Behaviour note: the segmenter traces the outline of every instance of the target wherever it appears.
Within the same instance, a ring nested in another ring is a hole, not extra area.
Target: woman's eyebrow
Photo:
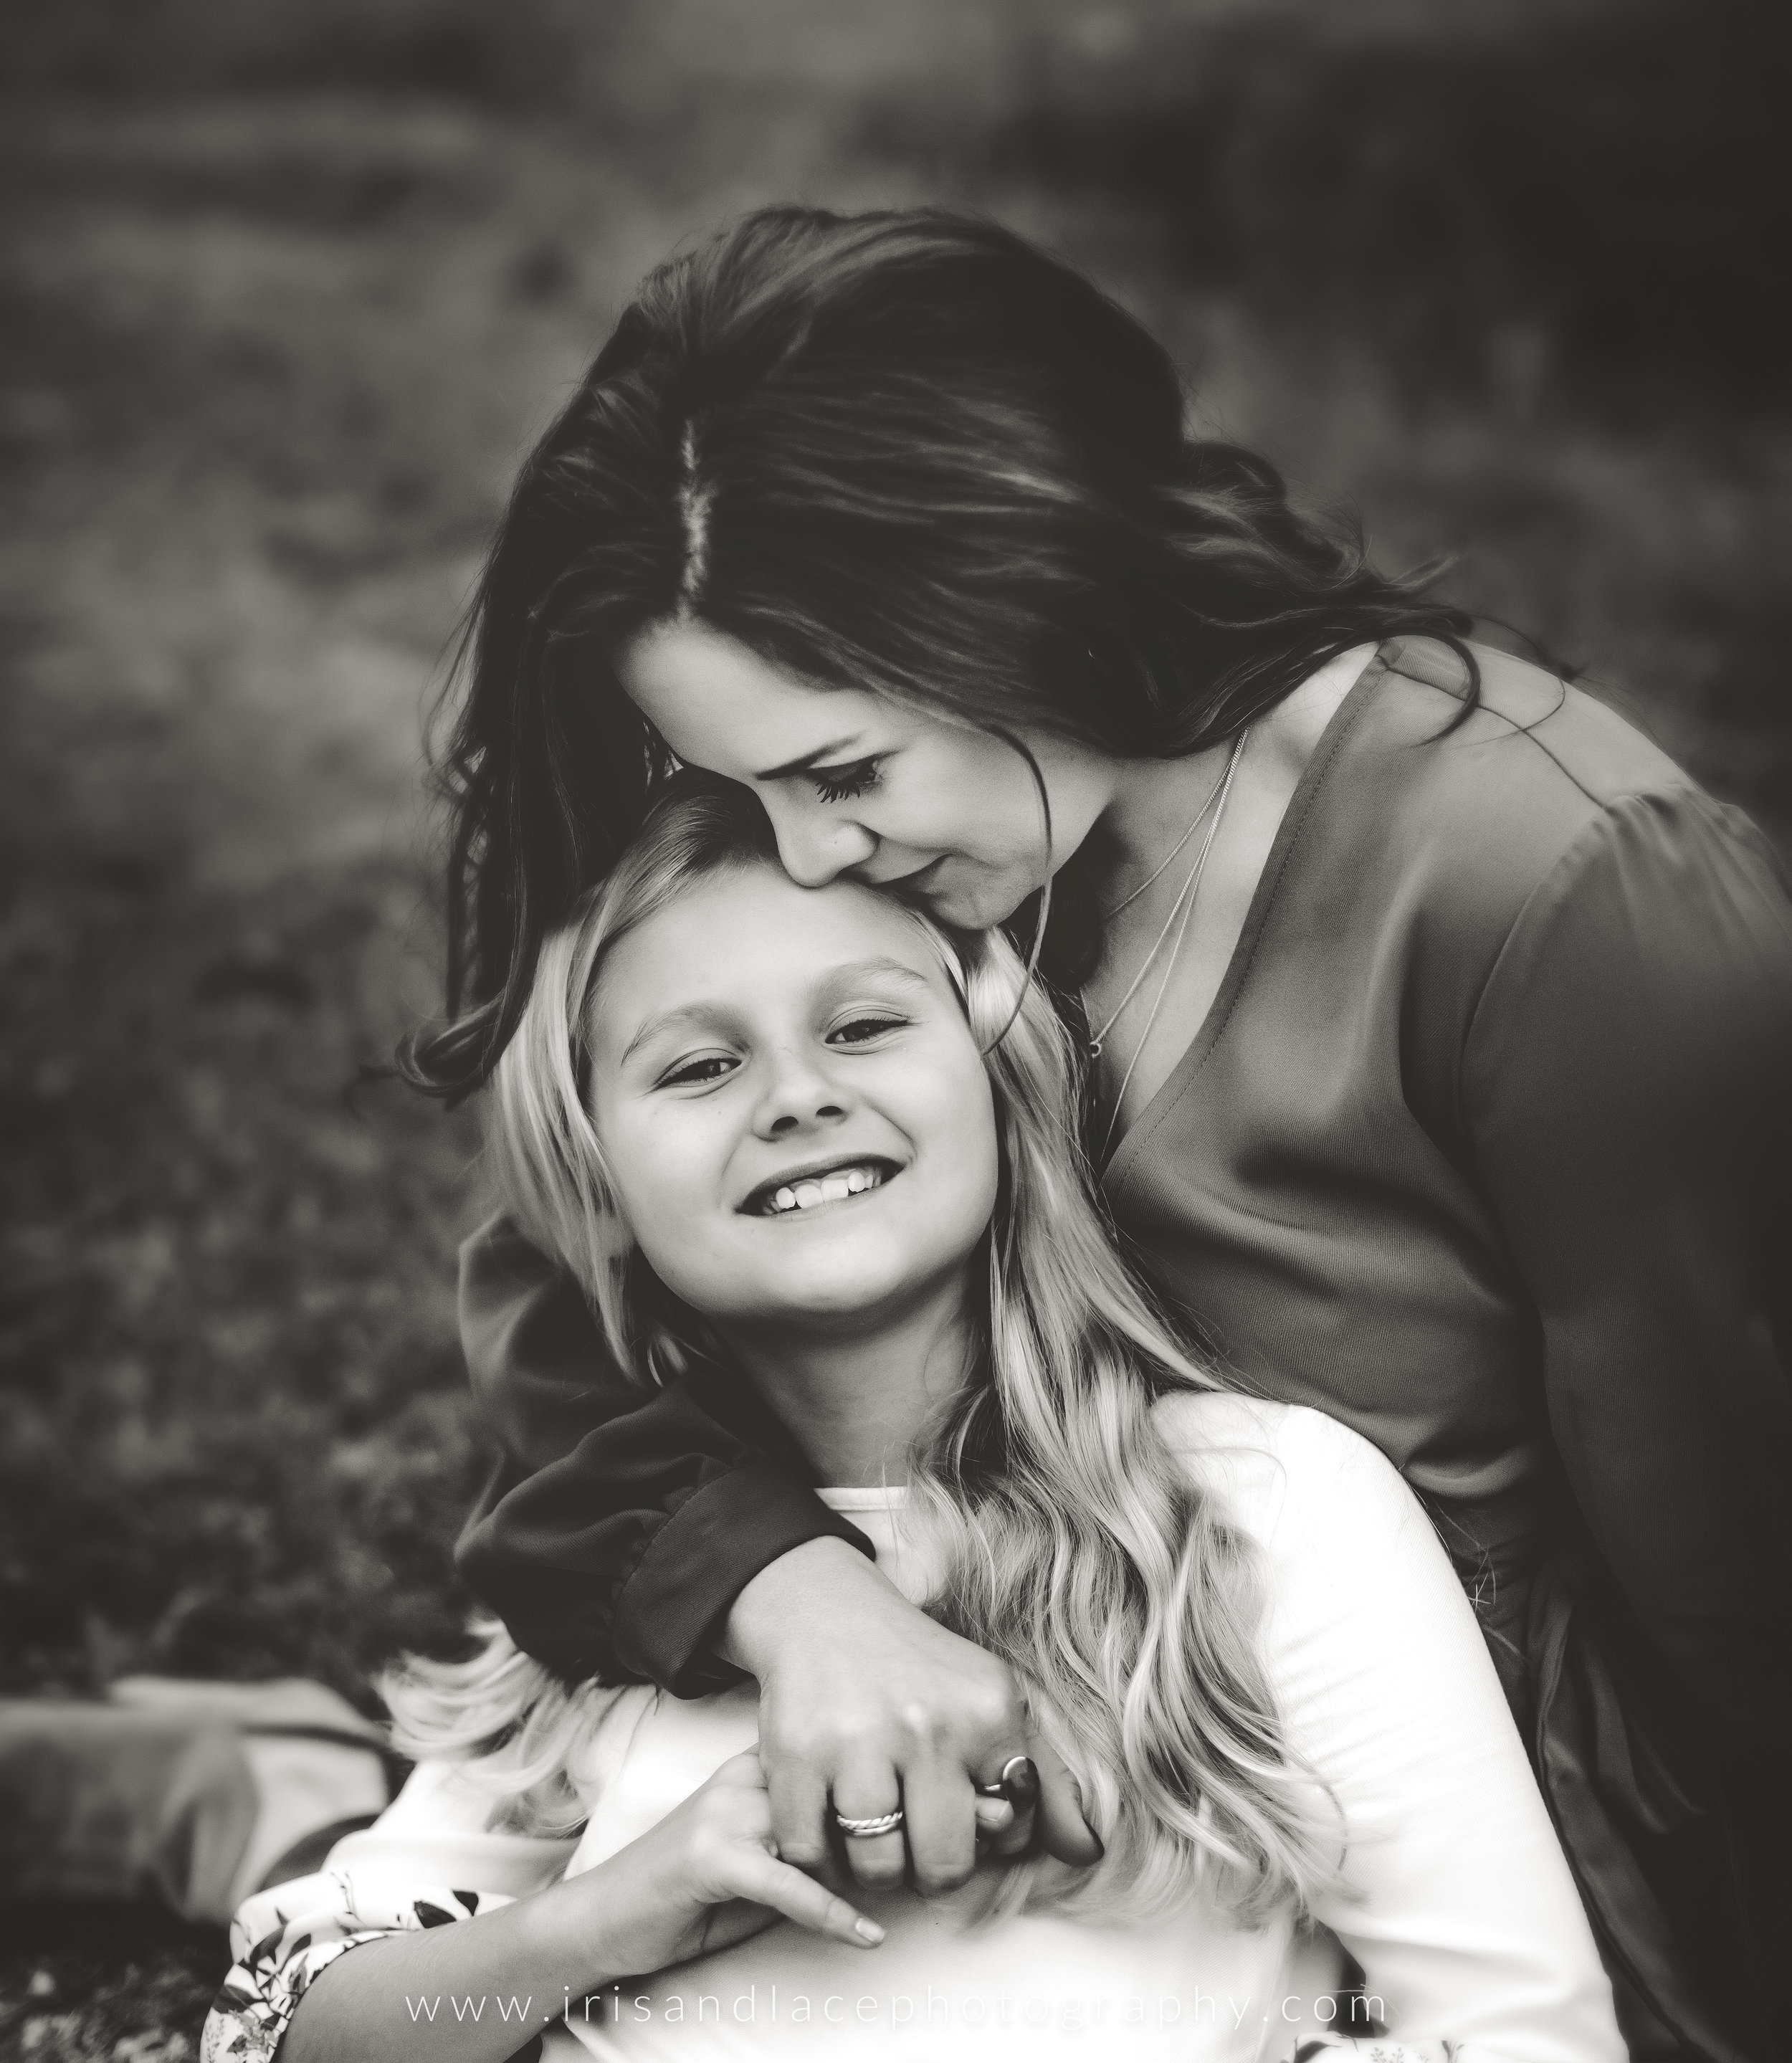
[[[845,750],[858,742],[858,734],[855,734],[845,739],[818,747],[811,751],[775,767],[757,774],[751,778],[761,782],[773,782],[803,772]]]

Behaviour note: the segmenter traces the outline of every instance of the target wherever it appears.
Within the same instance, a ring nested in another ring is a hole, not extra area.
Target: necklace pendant
[[[1099,1059],[1103,1049],[1102,1042],[1098,1040],[1090,1040],[1087,1049],[1087,1057],[1091,1061]]]

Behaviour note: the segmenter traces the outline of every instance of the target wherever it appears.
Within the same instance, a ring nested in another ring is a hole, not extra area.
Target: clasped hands
[[[1083,1867],[1100,1859],[1101,1845],[1085,1821],[1075,1781],[1047,1741],[1030,1726],[1016,1681],[1005,1663],[921,1613],[863,1556],[842,1541],[826,1537],[807,1542],[766,1567],[742,1590],[728,1619],[721,1651],[760,1684],[760,1743],[777,1852],[786,1862],[825,1879],[845,1876],[866,1890],[889,1889],[908,1880],[925,1896],[962,1885],[982,1857],[1016,1856],[1035,1843],[1063,1862]],[[1006,1798],[981,1796],[1016,1756],[1030,1757],[1039,1775],[1037,1804],[1019,1810]],[[834,1820],[875,1820],[901,1807],[903,1823],[889,1833],[840,1841]]]

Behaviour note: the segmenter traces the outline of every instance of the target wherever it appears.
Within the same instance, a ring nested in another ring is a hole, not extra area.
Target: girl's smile
[[[901,1172],[894,1164],[882,1160],[851,1160],[836,1158],[786,1172],[782,1177],[773,1177],[753,1192],[742,1208],[749,1214],[770,1217],[810,1217],[814,1212],[875,1192]]]
[[[978,1051],[935,942],[907,911],[851,882],[814,891],[794,886],[770,859],[706,881],[622,935],[606,957],[590,1017],[593,1119],[630,1233],[660,1280],[720,1322],[867,1323],[956,1287],[994,1207],[993,1097]]]

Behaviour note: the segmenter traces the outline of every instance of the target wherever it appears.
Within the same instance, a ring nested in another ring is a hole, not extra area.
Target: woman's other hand
[[[977,1865],[978,1830],[987,1836],[986,1853],[1010,1854],[1027,1847],[1037,1820],[1050,1852],[1073,1865],[1098,1860],[1101,1848],[1084,1824],[1074,1783],[1060,1763],[1031,1737],[1019,1686],[1004,1663],[940,1627],[907,1601],[866,1558],[842,1541],[821,1538],[794,1549],[760,1573],[740,1594],[726,1625],[725,1657],[753,1674],[761,1686],[761,1744],[777,1852],[786,1863],[819,1872],[830,1861],[830,1812],[867,1819],[903,1807],[904,1829],[885,1836],[840,1841],[854,1879],[870,1889],[902,1882],[906,1857],[920,1891],[938,1893],[963,1884]],[[1015,1755],[1031,1755],[1038,1764],[1042,1792],[1036,1814],[975,1796],[975,1784],[993,1782]]]
[[[750,1750],[730,1759],[681,1805],[627,1848],[572,1884],[585,1884],[597,1907],[605,1961],[617,1974],[647,1973],[725,1948],[783,1918],[852,1946],[872,1948],[884,1939],[884,1930],[842,1898],[777,1856],[766,1782],[757,1754]]]

